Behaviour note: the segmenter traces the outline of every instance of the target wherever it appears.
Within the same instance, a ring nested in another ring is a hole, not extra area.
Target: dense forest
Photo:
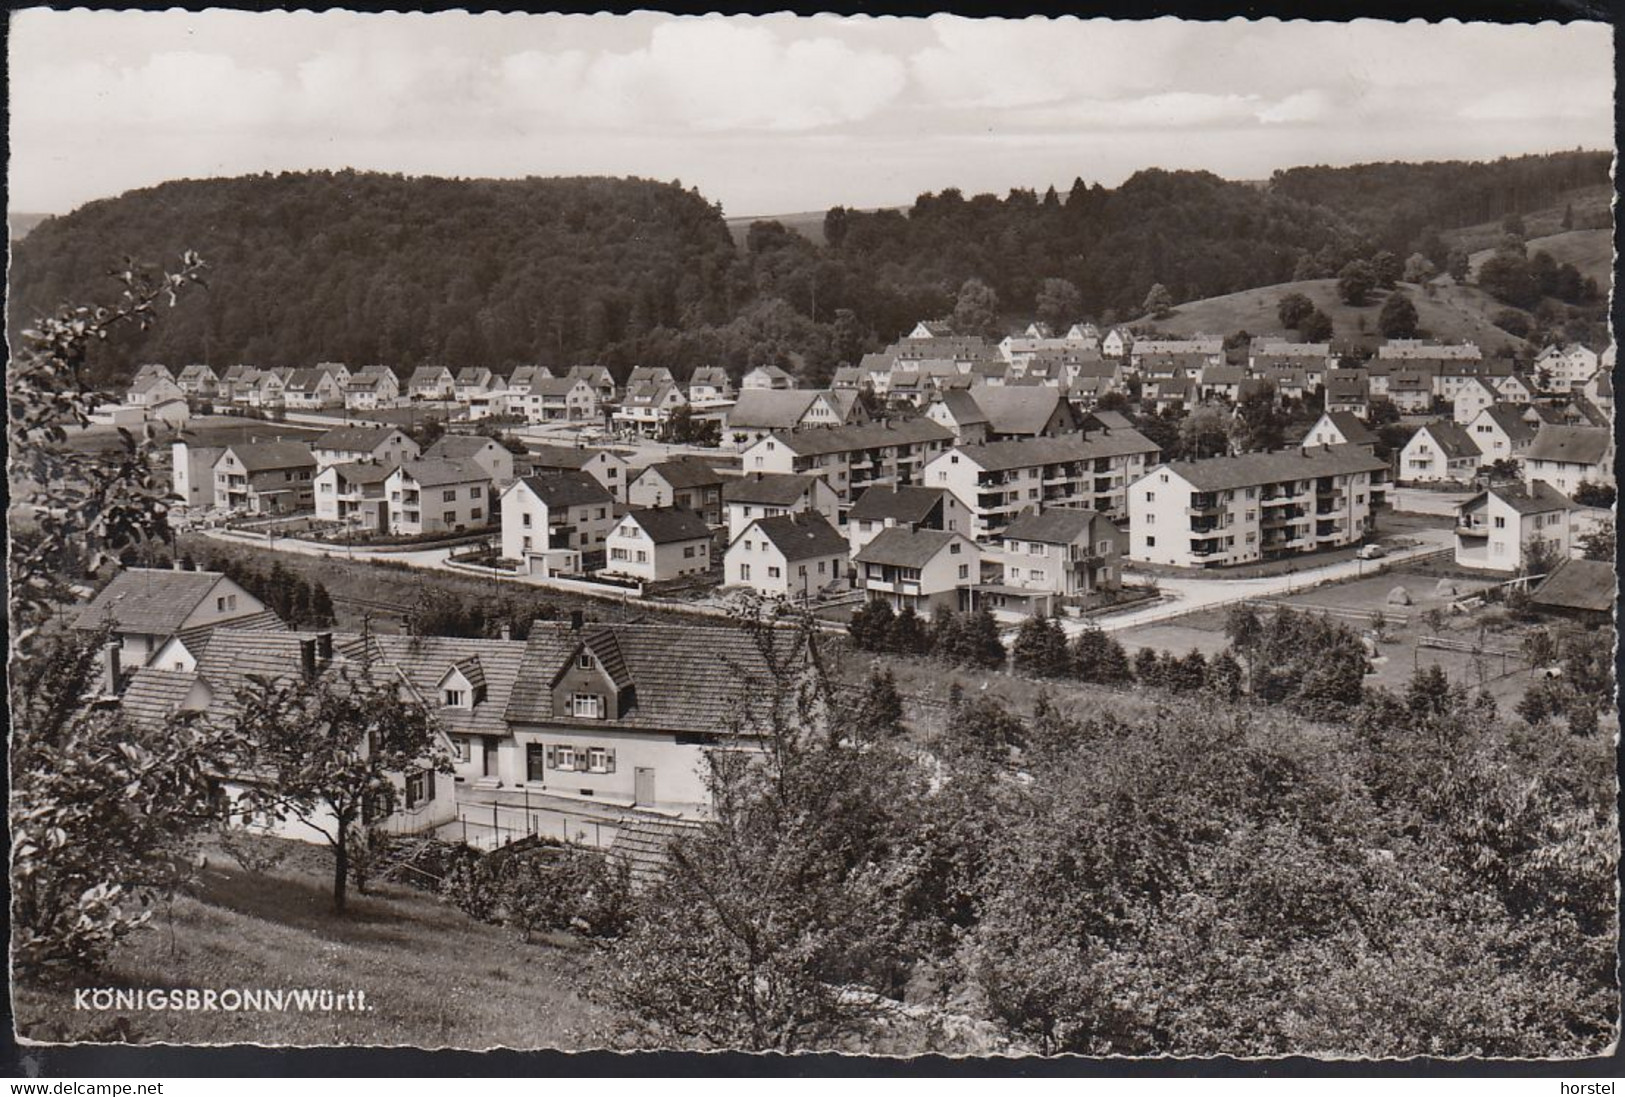
[[[742,251],[733,245],[720,209],[680,183],[608,178],[459,180],[324,171],[169,183],[95,203],[42,224],[14,248],[10,321],[19,326],[66,300],[117,290],[103,275],[128,255],[151,263],[193,247],[211,264],[207,300],[148,333],[98,349],[96,365],[110,381],[142,361],[302,365],[322,361],[564,366],[597,360],[620,374],[640,363],[669,364],[680,377],[697,364],[718,364],[738,373],[764,361],[782,365],[813,382],[900,335],[922,317],[954,314],[994,333],[1012,316],[1116,322],[1136,317],[1154,286],[1180,302],[1303,278],[1331,277],[1353,260],[1420,253],[1443,270],[1450,259],[1441,231],[1552,206],[1568,191],[1609,181],[1609,154],[1576,152],[1481,163],[1389,164],[1283,170],[1265,185],[1231,182],[1205,172],[1144,170],[1112,189],[1078,179],[1066,194],[1022,189],[967,197],[954,188],[920,196],[909,210],[829,210],[822,247],[772,221],[752,225]],[[960,299],[966,282],[978,282],[971,310]]]

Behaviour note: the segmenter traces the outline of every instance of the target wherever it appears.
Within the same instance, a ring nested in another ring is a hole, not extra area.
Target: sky
[[[1143,167],[1204,169],[1232,179],[1263,179],[1280,167],[1389,160],[1476,159],[1612,144],[1613,46],[1607,24],[1217,22],[859,17],[602,15],[48,11],[34,8],[10,17],[10,210],[50,214],[166,180],[326,167],[462,177],[603,174],[683,181],[736,216],[910,204],[917,194],[956,186],[966,193],[1069,187],[1075,177],[1112,186]]]

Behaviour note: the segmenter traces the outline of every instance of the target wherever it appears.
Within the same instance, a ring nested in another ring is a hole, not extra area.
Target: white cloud
[[[1291,95],[1256,112],[1257,121],[1268,124],[1300,123],[1320,120],[1329,116],[1332,110],[1332,103],[1326,93],[1318,89],[1311,89]]]

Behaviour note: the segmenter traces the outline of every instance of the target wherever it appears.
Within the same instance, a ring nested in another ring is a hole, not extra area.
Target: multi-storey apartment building
[[[745,449],[741,455],[743,472],[813,473],[822,476],[835,492],[844,511],[864,489],[876,485],[896,486],[921,483],[925,464],[946,449],[954,437],[948,429],[924,418],[895,421],[880,421],[853,426],[775,432]]]
[[[1385,477],[1388,465],[1360,447],[1347,445],[1297,449],[1169,463],[1154,468],[1131,486],[1129,504],[1130,558],[1142,561],[1189,567],[1222,566],[1358,544],[1374,527],[1375,506],[1381,503],[1379,484]]]
[[[981,542],[997,541],[1007,525],[1019,515],[1057,507],[1087,508],[1120,520],[1127,516],[1126,489],[1159,459],[1160,451],[1150,440],[1133,429],[1116,429],[1052,438],[1038,438],[959,447],[935,457],[926,467],[924,485],[950,489],[973,515],[972,535]]]

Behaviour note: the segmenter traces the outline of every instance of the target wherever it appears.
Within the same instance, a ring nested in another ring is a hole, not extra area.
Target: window
[[[593,658],[590,652],[582,651],[579,656],[577,664],[580,669],[592,669],[594,665]]]
[[[596,515],[597,519],[601,520],[607,518],[607,513],[606,509],[601,507],[597,509]]]
[[[566,771],[573,771],[577,768],[576,759],[576,749],[572,746],[557,746],[550,749],[553,756],[553,768]]]
[[[1506,521],[1504,517],[1498,516],[1493,519],[1494,528],[1503,529],[1506,527]]]
[[[483,516],[483,509],[477,507],[475,508],[471,508],[470,515],[471,520],[480,520]]]
[[[817,573],[820,575],[824,575],[826,571],[826,565],[827,561],[823,560],[819,560],[817,563]],[[803,574],[805,573],[805,569],[803,569]]]
[[[443,502],[454,502],[457,498],[455,489],[443,489]]]
[[[456,523],[456,515],[455,511],[446,511],[442,513],[441,519],[443,523],[450,525]]]
[[[1145,494],[1145,502],[1155,502],[1155,493],[1151,491],[1147,491]]]
[[[1029,569],[1029,575],[1032,580],[1041,580],[1044,576],[1043,570],[1035,569]]]
[[[1155,514],[1147,514],[1145,517],[1146,524],[1154,524],[1155,520]]]
[[[468,738],[460,736],[450,738],[454,761],[461,763],[469,762],[470,752],[470,746]]]
[[[745,563],[740,565],[740,577],[742,581],[749,581],[751,578],[751,564]]]
[[[432,801],[435,796],[435,785],[433,770],[420,770],[406,777],[405,788],[405,807],[410,810],[420,804]]]
[[[636,562],[641,563],[648,563],[648,554],[646,550],[640,549],[636,551]]]
[[[599,719],[603,718],[603,698],[594,694],[574,693],[572,697],[572,713],[575,717],[582,718]]]
[[[483,488],[479,485],[474,485],[470,487],[470,499],[478,499],[482,498]]]
[[[533,523],[533,519],[531,514],[527,512],[522,514],[521,521],[522,527],[527,529],[532,528]]]
[[[234,594],[217,597],[217,610],[222,612],[235,610],[236,606],[236,599]]]
[[[444,704],[449,707],[466,707],[466,699],[467,695],[466,691],[459,689],[446,689],[444,692]]]
[[[1046,547],[1042,544],[1034,542],[1028,546],[1028,554],[1041,557],[1047,555],[1046,551]]]
[[[611,752],[601,747],[592,747],[587,750],[587,770],[596,773],[606,773],[612,771],[611,760]]]
[[[1155,547],[1156,541],[1154,536],[1146,536],[1145,542],[1147,547]]]
[[[619,561],[627,561],[629,557],[626,549],[622,548],[612,548],[610,554],[612,560]]]
[[[958,578],[963,579],[968,579],[969,575],[969,566],[965,564],[959,565],[958,574]]]
[[[696,546],[690,545],[684,547],[683,554],[685,559],[693,558],[696,553]]]
[[[1096,546],[1097,554],[1102,556],[1107,555],[1112,551],[1113,543],[1110,539],[1098,541]]]
[[[782,569],[776,566],[768,566],[767,571],[769,578],[774,579],[780,578],[782,575]]]

